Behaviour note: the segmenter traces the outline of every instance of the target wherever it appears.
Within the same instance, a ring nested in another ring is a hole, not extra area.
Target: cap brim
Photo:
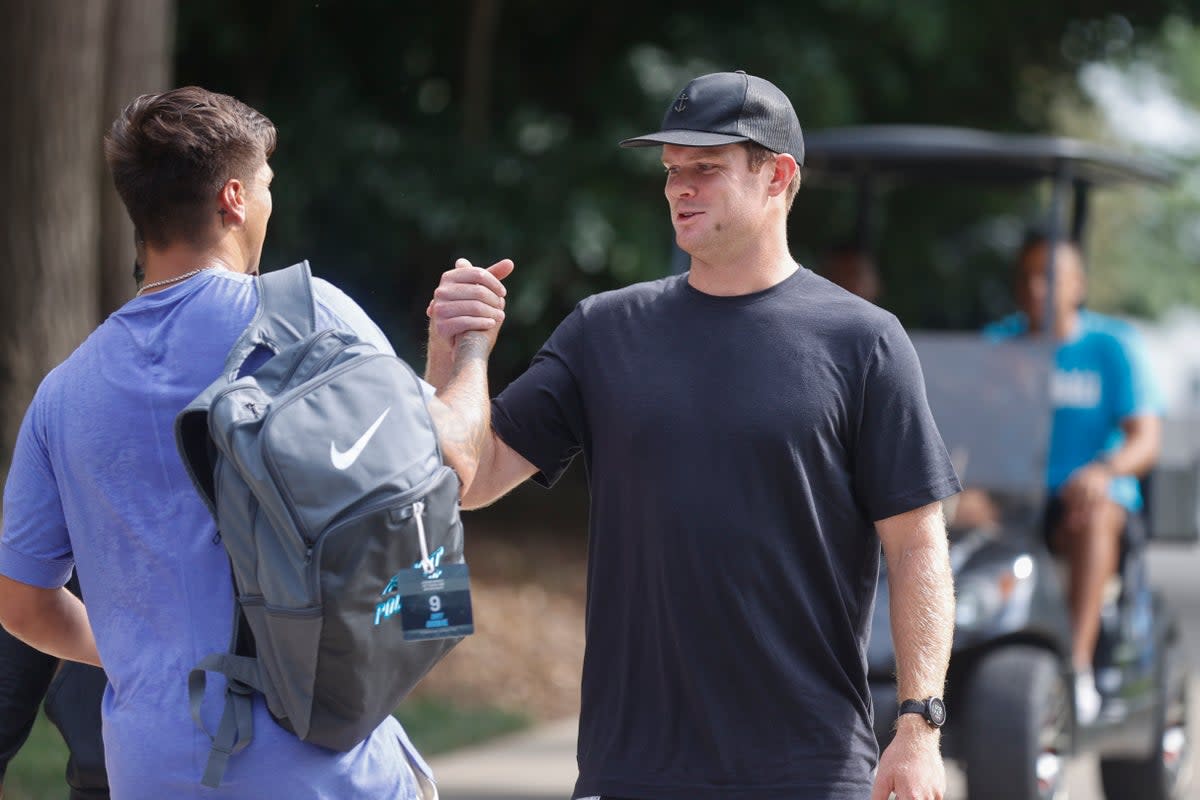
[[[749,141],[749,137],[689,130],[666,130],[624,140],[619,143],[621,147],[644,147],[667,144],[683,146],[702,147],[718,146],[740,142]]]

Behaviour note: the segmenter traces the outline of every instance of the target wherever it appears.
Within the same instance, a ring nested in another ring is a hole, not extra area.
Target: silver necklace
[[[197,268],[174,277],[153,282],[144,285],[135,293],[135,297],[141,296],[145,292],[150,289],[175,283],[185,280],[207,270],[215,268],[215,264],[205,267]]]

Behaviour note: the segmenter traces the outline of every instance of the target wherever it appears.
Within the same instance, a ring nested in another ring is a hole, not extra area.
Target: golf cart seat
[[[1162,451],[1157,465],[1142,482],[1142,493],[1144,497],[1148,539],[1157,544],[1193,545],[1200,541],[1200,420],[1193,415],[1167,416],[1163,422]]]

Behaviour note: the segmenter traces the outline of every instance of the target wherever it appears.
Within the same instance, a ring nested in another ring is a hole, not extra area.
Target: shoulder
[[[1119,354],[1131,359],[1142,358],[1141,335],[1135,326],[1128,321],[1096,312],[1085,311],[1080,314],[1081,339],[1090,349]]]
[[[1029,321],[1023,313],[1016,312],[1008,316],[985,325],[982,331],[984,337],[994,341],[1014,338],[1028,333]]]
[[[49,371],[40,382],[27,408],[23,424],[35,438],[42,448],[49,439],[49,429],[54,426],[49,422],[56,417],[55,409],[63,408],[65,400],[74,376],[87,373],[90,368],[83,365],[78,348],[72,355]]]
[[[809,272],[803,281],[796,284],[788,301],[799,317],[820,328],[821,332],[839,339],[872,345],[882,339],[907,336],[901,323],[893,313],[849,291],[818,274]]]
[[[353,299],[337,286],[324,278],[313,276],[312,282],[314,297],[319,306],[330,312],[351,314],[356,313],[365,313]]]
[[[670,296],[679,292],[686,281],[686,275],[673,275],[668,277],[634,284],[624,287],[591,295],[579,302],[577,310],[584,317],[603,317],[609,315],[618,315],[646,308],[653,307],[666,301]]]
[[[1092,311],[1085,310],[1080,312],[1080,322],[1082,331],[1086,335],[1100,339],[1114,340],[1120,342],[1133,341],[1139,337],[1139,333],[1133,324],[1123,319]]]
[[[378,326],[362,308],[348,295],[338,287],[324,279],[314,276],[312,283],[316,306],[318,326],[324,325],[350,331],[364,340],[369,342],[382,352],[393,353],[393,347]]]

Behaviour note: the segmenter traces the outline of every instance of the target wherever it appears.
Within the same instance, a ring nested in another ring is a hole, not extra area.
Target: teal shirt
[[[1146,413],[1162,414],[1166,405],[1151,373],[1141,337],[1133,326],[1121,320],[1085,310],[1080,312],[1079,324],[1072,337],[1058,345],[1051,389],[1054,412],[1047,468],[1047,486],[1055,494],[1075,470],[1102,455],[1120,448],[1124,438],[1120,422],[1129,417]],[[1120,476],[1112,481],[1110,492],[1112,498],[1130,511],[1140,510],[1142,503],[1138,480],[1131,476]],[[985,327],[984,335],[997,341],[1028,333],[1028,322],[1024,314],[1015,314]]]

